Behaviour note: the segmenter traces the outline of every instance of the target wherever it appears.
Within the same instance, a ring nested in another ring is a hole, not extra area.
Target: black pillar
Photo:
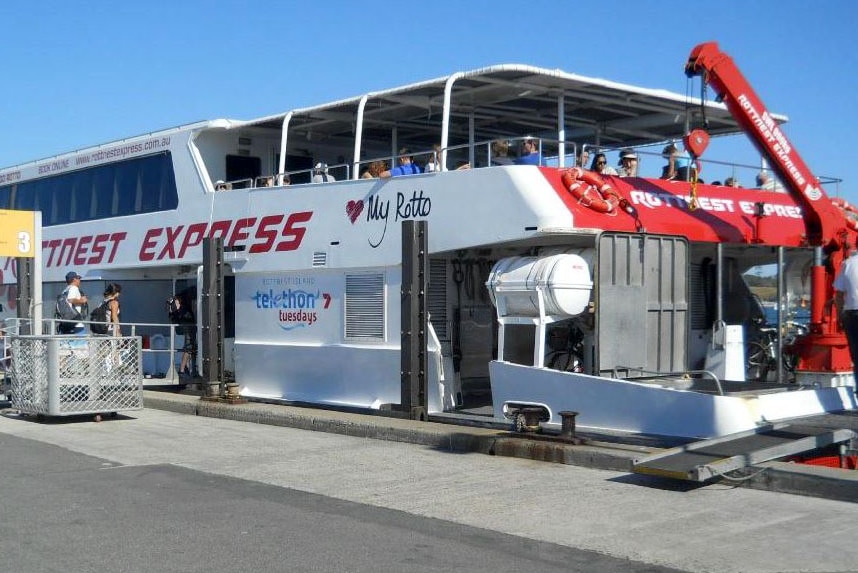
[[[426,378],[427,364],[427,310],[426,295],[428,283],[428,234],[426,221],[407,220],[402,223],[402,269],[401,292],[401,408],[410,415],[411,419],[422,420],[427,419],[427,382]]]

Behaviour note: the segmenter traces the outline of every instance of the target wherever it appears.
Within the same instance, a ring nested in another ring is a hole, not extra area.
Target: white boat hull
[[[852,387],[812,388],[757,394],[715,395],[617,379],[606,378],[496,361],[490,363],[494,418],[502,422],[511,405],[525,404],[544,407],[551,418],[544,425],[560,428],[560,411],[576,411],[576,428],[645,435],[690,438],[709,438],[752,429],[763,423],[858,408]]]

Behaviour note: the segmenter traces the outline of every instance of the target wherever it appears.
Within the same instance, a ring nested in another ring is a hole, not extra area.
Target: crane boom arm
[[[808,230],[809,245],[838,248],[844,228],[843,215],[822,189],[819,180],[814,176],[733,61],[731,57],[720,50],[716,42],[705,42],[692,49],[684,71],[688,77],[700,76],[715,89],[718,96],[751,139],[761,154],[765,157],[788,191],[801,204]]]

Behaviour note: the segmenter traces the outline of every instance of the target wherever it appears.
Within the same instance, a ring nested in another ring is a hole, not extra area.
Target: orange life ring
[[[612,188],[609,184],[605,183],[597,173],[583,169],[578,166],[565,171],[561,177],[561,181],[570,193],[583,205],[601,213],[615,213],[621,203],[621,198]]]
[[[843,211],[847,226],[850,230],[858,232],[858,209],[843,199],[837,198],[831,198],[832,203]]]

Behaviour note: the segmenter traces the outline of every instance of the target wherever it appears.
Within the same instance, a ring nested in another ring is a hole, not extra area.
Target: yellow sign
[[[30,211],[10,210],[0,209],[0,256],[13,257],[35,257],[35,212]]]

